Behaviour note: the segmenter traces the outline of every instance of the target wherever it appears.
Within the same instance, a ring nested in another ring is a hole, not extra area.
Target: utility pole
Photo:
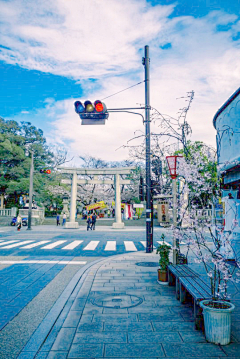
[[[29,201],[28,218],[28,226],[27,230],[31,230],[33,228],[31,228],[32,210],[32,206],[33,188],[33,174],[34,170],[33,157],[33,152],[31,149],[31,161],[30,174],[30,178],[29,195]]]
[[[173,223],[174,231],[176,230],[177,222],[177,187],[176,178],[172,179],[172,186],[173,204]],[[179,246],[179,242],[176,238],[175,234],[174,232],[173,239],[173,264],[176,265],[177,263],[177,257]]]
[[[147,44],[145,47],[145,56],[142,60],[145,70],[145,127],[146,149],[146,253],[151,253],[153,250],[153,230],[152,221],[151,216],[152,218],[151,199],[151,170],[150,153],[151,149],[150,144],[150,85],[149,66],[150,62],[149,53],[149,47]]]

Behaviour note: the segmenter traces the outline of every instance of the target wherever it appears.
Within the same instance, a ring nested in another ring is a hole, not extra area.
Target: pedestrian
[[[17,219],[17,230],[20,231],[22,224],[22,218],[20,214],[18,214]]]
[[[57,224],[57,226],[60,225],[60,215],[58,213],[56,218]]]
[[[64,212],[63,216],[62,225],[64,226],[66,222],[66,217],[67,219],[65,212]]]
[[[87,219],[87,231],[90,229],[92,229],[92,221],[90,216],[88,216]]]
[[[95,226],[97,217],[95,213],[92,215],[92,222],[91,229],[95,230]]]

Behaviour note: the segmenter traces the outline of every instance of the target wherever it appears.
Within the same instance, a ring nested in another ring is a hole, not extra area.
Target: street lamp
[[[172,177],[172,185],[173,205],[173,226],[176,227],[177,223],[177,192],[176,179],[178,175],[177,170],[177,168],[178,158],[182,158],[184,156],[180,156],[174,155],[176,156],[166,156],[166,158],[168,165],[170,173],[171,179]],[[179,247],[179,242],[176,238],[174,233],[173,238],[173,264],[177,264],[177,254]]]

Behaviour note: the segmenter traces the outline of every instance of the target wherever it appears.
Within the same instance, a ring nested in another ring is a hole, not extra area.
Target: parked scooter
[[[11,222],[10,225],[12,226],[16,226],[17,222],[17,217],[13,217]],[[27,226],[27,218],[22,218],[22,224],[23,226]]]

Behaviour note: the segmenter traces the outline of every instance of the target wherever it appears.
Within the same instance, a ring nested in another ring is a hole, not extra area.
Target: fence
[[[13,217],[15,217],[17,214],[17,209],[18,208],[14,207],[10,209],[0,209],[0,216]]]

